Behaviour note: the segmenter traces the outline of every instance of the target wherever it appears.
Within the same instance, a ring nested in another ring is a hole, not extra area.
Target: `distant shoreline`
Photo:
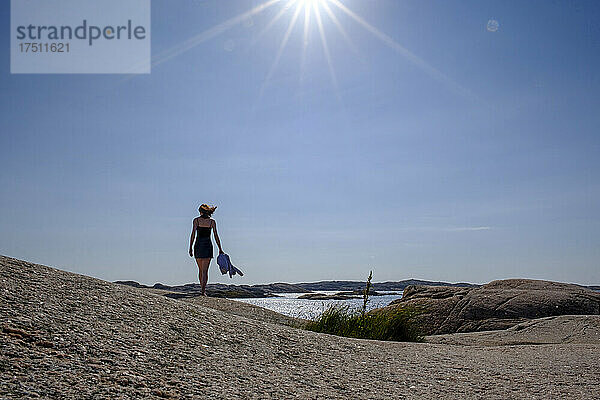
[[[215,283],[208,283],[207,288],[207,294],[212,297],[235,298],[257,298],[274,297],[279,293],[309,293],[322,291],[345,292],[363,290],[365,286],[365,281],[342,281],[332,280],[326,281],[295,283],[279,283],[243,285]],[[372,283],[371,290],[378,292],[393,292],[402,291],[408,286],[414,285],[425,286],[470,287],[478,287],[482,285],[461,282],[457,283],[451,283],[440,281],[432,281],[412,279],[407,280],[379,282]],[[149,286],[130,280],[120,280],[115,283],[140,288],[161,290],[173,293],[167,297],[196,297],[200,292],[200,285],[196,283],[191,283],[179,285],[166,285],[159,283]],[[591,286],[577,285],[596,291],[600,291],[600,286]]]
[[[366,282],[358,281],[337,281],[326,281],[299,283],[279,283],[248,285],[230,285],[218,283],[208,284],[206,290],[208,295],[212,297],[237,298],[255,298],[276,297],[278,293],[309,293],[326,291],[339,292],[354,292],[363,290]],[[175,298],[194,297],[200,295],[200,285],[196,283],[190,283],[182,285],[165,285],[158,282],[152,286],[144,285],[134,281],[115,281],[114,283],[140,288],[166,291],[170,293],[165,296]],[[392,281],[372,283],[371,290],[375,292],[395,292],[402,291],[409,285],[466,287],[479,287],[480,285],[465,283],[450,283],[438,281],[429,281],[410,279],[399,281]]]

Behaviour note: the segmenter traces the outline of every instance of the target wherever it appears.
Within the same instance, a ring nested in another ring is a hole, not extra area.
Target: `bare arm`
[[[221,254],[224,253],[224,252],[221,245],[217,230],[216,221],[213,220],[213,232],[215,240],[219,249],[219,253]]]
[[[195,239],[196,229],[196,219],[193,220],[193,224],[190,241],[189,252],[190,256],[193,257],[193,244]]]

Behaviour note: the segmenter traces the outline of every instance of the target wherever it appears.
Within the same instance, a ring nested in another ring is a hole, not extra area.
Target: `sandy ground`
[[[216,299],[189,302],[167,298],[145,291],[0,256],[0,398],[113,399],[164,398],[217,399],[312,399],[487,398],[547,398],[597,399],[600,371],[597,342],[526,345],[478,345],[419,343],[397,343],[350,339],[305,331],[277,323],[267,322],[255,312],[230,300]]]

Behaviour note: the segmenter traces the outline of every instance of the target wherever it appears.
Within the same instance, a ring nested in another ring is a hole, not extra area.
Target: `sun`
[[[327,62],[329,72],[334,90],[339,99],[339,93],[336,74],[334,69],[333,62],[324,28],[324,24],[322,16],[322,11],[328,14],[330,18],[338,28],[346,40],[350,42],[347,34],[335,16],[328,4],[331,0],[290,0],[286,2],[282,8],[257,36],[260,37],[279,19],[287,12],[291,13],[288,26],[285,32],[274,60],[260,89],[259,98],[262,96],[273,75],[277,68],[283,52],[290,38],[292,31],[303,13],[303,33],[300,80],[303,80],[305,70],[309,31],[313,20],[316,22],[325,58]]]
[[[345,27],[336,14],[340,13],[374,37],[400,55],[407,61],[415,65],[432,78],[441,82],[458,94],[468,97],[475,97],[471,92],[454,81],[368,22],[358,14],[350,9],[344,4],[344,0],[267,0],[249,10],[231,18],[208,29],[153,57],[152,67],[158,65],[194,48],[204,42],[220,35],[232,28],[243,23],[254,16],[262,13],[269,8],[279,8],[271,20],[263,27],[252,42],[254,44],[263,38],[280,19],[287,17],[289,22],[283,36],[270,68],[266,75],[260,90],[259,98],[261,98],[278,66],[283,53],[289,41],[295,26],[301,21],[303,25],[303,38],[301,76],[301,81],[304,73],[309,33],[312,24],[316,23],[324,55],[333,87],[339,99],[339,93],[336,73],[325,30],[325,24],[333,25],[339,34],[354,53],[359,54]]]

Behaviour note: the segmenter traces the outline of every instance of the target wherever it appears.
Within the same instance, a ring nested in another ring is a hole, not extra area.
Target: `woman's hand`
[[[190,257],[193,257],[193,252],[191,247],[189,250],[189,253]]]

